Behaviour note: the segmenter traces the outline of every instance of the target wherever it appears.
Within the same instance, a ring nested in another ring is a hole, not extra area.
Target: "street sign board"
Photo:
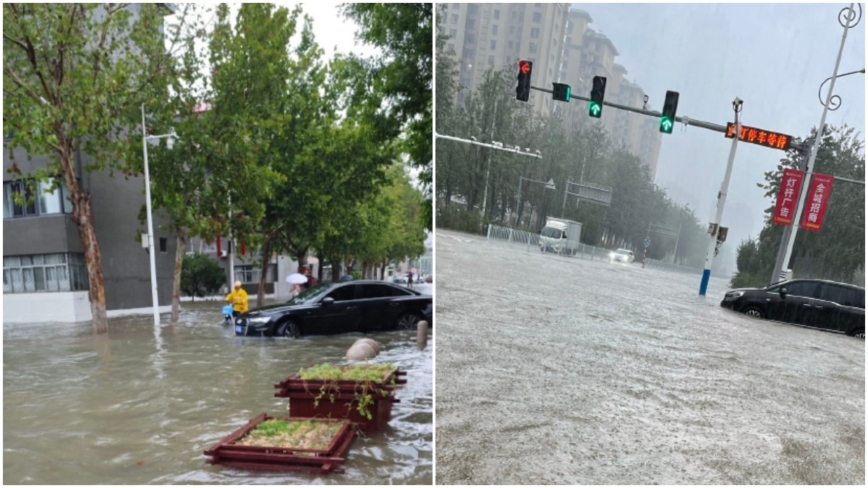
[[[644,241],[644,245],[646,248],[650,246],[651,242],[650,238],[646,237]]]
[[[739,141],[748,142],[766,147],[784,150],[789,150],[792,137],[788,135],[775,132],[752,127],[741,125],[738,137]],[[727,129],[725,135],[726,138],[733,138],[735,128],[733,123],[727,123]]]

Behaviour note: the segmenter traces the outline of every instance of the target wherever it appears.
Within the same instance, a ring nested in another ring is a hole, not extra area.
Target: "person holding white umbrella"
[[[308,278],[304,275],[299,273],[293,273],[287,276],[286,281],[291,285],[290,294],[292,298],[296,297],[301,291],[301,285],[302,285],[308,282]]]

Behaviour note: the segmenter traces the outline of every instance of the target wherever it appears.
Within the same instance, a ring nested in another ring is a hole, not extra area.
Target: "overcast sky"
[[[838,11],[850,4],[620,4],[573,4],[591,14],[593,27],[610,37],[620,54],[615,61],[627,68],[627,78],[638,83],[650,97],[650,107],[660,110],[666,90],[680,91],[678,114],[724,125],[732,119],[731,101],[737,96],[744,100],[741,123],[804,138],[813,126],[818,125],[823,108],[816,95],[821,82],[832,74],[843,30],[837,19]],[[711,219],[731,143],[720,134],[691,126],[684,130],[680,123],[671,135],[664,134],[655,181],[676,200],[697,209],[697,216],[707,223]],[[749,235],[757,236],[763,225],[763,210],[771,204],[756,185],[767,171],[774,169],[784,152],[748,144],[739,144],[722,224],[731,228],[728,243],[737,243]],[[844,99],[841,108],[827,116],[827,124],[855,126],[864,140],[866,75],[858,74],[838,79],[834,91]],[[865,19],[849,31],[839,73],[865,68]]]

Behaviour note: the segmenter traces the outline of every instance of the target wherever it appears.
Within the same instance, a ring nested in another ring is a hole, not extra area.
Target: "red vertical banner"
[[[773,223],[788,226],[793,223],[796,206],[804,174],[803,171],[790,168],[786,168],[781,179],[781,184],[773,216]]]
[[[811,181],[804,208],[801,228],[812,231],[819,232],[821,228],[823,219],[826,209],[834,178],[830,175],[814,174]]]

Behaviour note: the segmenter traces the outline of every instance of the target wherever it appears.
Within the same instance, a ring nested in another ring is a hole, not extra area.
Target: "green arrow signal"
[[[664,116],[661,120],[661,126],[662,130],[668,133],[672,133],[671,132],[673,125],[672,121],[668,118]]]
[[[590,114],[595,117],[599,117],[601,112],[601,108],[600,105],[594,102],[590,102]]]

